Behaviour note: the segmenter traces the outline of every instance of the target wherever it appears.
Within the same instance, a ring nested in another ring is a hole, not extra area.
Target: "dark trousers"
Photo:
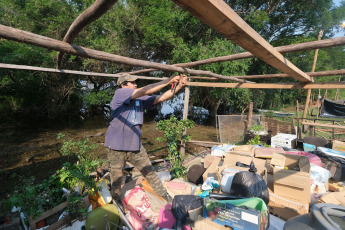
[[[159,196],[164,196],[167,192],[166,190],[154,169],[149,159],[145,148],[141,145],[140,151],[135,152],[123,151],[119,151],[108,149],[108,159],[110,162],[111,184],[111,192],[114,199],[117,200],[119,199],[121,192],[121,186],[123,178],[123,172],[126,160],[129,162],[140,171],[148,182]]]

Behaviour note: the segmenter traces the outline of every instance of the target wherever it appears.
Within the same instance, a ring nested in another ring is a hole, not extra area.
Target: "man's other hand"
[[[178,83],[179,82],[181,77],[179,76],[172,76],[171,78],[170,76],[169,83],[169,84]]]

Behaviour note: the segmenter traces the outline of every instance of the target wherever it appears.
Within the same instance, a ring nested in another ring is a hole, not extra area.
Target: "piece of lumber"
[[[113,54],[108,53],[75,45],[70,44],[65,42],[50,38],[25,31],[2,25],[0,25],[0,37],[11,40],[19,42],[33,45],[38,46],[45,48],[59,51],[79,56],[86,58],[90,58],[98,60],[106,61],[134,66],[138,66],[150,68],[154,68],[172,72],[177,72],[181,73],[190,74],[204,75],[214,77],[221,79],[231,80],[239,82],[247,82],[241,79],[237,79],[233,77],[220,75],[220,74],[213,73],[210,71],[199,70],[195,70],[159,63],[136,59]]]
[[[326,48],[345,45],[345,36],[343,37],[335,38],[318,41],[307,42],[298,44],[287,45],[285,46],[275,47],[276,50],[281,53],[288,53],[292,52],[305,51],[315,49]],[[229,55],[211,58],[196,61],[187,63],[178,63],[174,65],[182,67],[193,67],[207,64],[223,62],[243,59],[256,57],[252,53],[248,52],[233,54]],[[157,69],[146,69],[130,72],[130,74],[136,74],[154,71]],[[305,73],[308,74],[310,73]]]
[[[306,121],[305,119],[307,115],[310,102],[311,90],[312,89],[308,89],[306,99],[304,111],[302,117],[304,120],[302,121]],[[317,48],[314,52],[314,56],[311,72],[313,72],[315,71],[316,63],[318,55],[319,48],[318,50]],[[320,41],[323,34],[323,31],[320,31],[318,37],[318,41]]]
[[[23,70],[36,71],[56,73],[65,74],[71,74],[89,76],[95,76],[104,77],[117,78],[121,76],[121,74],[111,74],[94,72],[90,72],[70,70],[62,69],[48,68],[32,66],[22,65],[10,64],[0,63],[0,68],[18,70]],[[319,77],[339,75],[345,75],[345,69],[340,70],[334,70],[315,72],[307,72],[308,75],[312,77]],[[290,76],[286,74],[267,74],[265,75],[258,75],[236,76],[232,76],[241,79],[253,79],[274,78],[285,78]],[[154,80],[158,81],[168,79],[165,77],[161,78],[155,77],[150,77],[137,75],[133,75],[139,79]],[[207,77],[197,76],[190,76],[189,79],[195,79],[214,80],[218,80],[218,78]]]
[[[332,125],[319,123],[303,122],[302,121],[302,125],[316,126],[325,127],[332,128],[341,129],[345,129],[345,126],[336,125]]]
[[[339,70],[322,71],[316,72],[305,72],[311,77],[320,77],[329,76],[340,75],[345,74],[345,69],[343,69]],[[272,78],[282,78],[291,77],[287,74],[266,74],[264,75],[256,75],[238,76],[232,76],[234,77],[242,79],[253,79]]]
[[[242,88],[263,89],[320,89],[337,89],[337,88],[341,89],[345,89],[345,82],[313,82],[305,84],[299,83],[254,83],[256,84],[250,83],[226,83],[204,82],[189,82],[186,84],[192,86],[205,87],[209,87],[230,88]]]
[[[96,0],[94,3],[78,16],[71,25],[63,39],[64,42],[71,43],[74,39],[80,32],[81,30],[91,23],[99,18],[111,8],[117,1],[118,0]],[[63,54],[62,52],[58,52],[57,57],[57,69],[60,69],[62,61]]]
[[[233,42],[245,49],[268,64],[302,82],[309,82],[311,81],[310,77],[290,62],[280,53],[264,39],[253,29],[227,4],[222,0],[172,0],[182,8],[188,11],[193,15]]]

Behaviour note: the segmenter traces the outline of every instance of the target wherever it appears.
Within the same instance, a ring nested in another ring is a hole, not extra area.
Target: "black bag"
[[[181,230],[184,228],[182,227],[185,222],[187,217],[188,217],[188,211],[196,209],[202,206],[203,206],[203,200],[204,199],[199,196],[193,195],[176,195],[173,200],[172,203],[172,209],[171,209],[173,214],[176,219],[175,227],[174,229]]]
[[[256,197],[261,198],[268,206],[269,200],[269,194],[266,182],[265,181],[262,177],[261,175],[256,174],[257,170],[253,162],[253,160],[250,165],[250,170],[246,171],[239,172],[235,174],[233,179],[230,191],[230,194],[236,196],[248,197],[248,198],[252,197]]]
[[[341,158],[333,156],[328,155],[320,151],[312,151],[311,153],[315,154],[316,155],[320,158],[322,163],[322,167],[330,171],[332,176],[332,179],[335,181],[344,181],[345,179],[345,160]]]

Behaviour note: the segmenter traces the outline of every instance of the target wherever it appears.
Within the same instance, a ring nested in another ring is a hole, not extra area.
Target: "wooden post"
[[[250,129],[252,121],[253,109],[253,102],[250,102],[249,107],[248,119],[247,126],[247,131]]]
[[[339,96],[339,89],[337,89],[336,92],[334,100],[338,100]],[[340,75],[339,78],[339,83],[341,81],[342,75]]]
[[[300,139],[301,138],[299,124],[299,103],[297,99],[296,102],[296,109],[297,123],[297,139]]]
[[[307,121],[305,119],[307,115],[308,111],[308,109],[310,101],[311,89],[308,89],[307,94],[306,101],[303,114],[303,122]],[[316,63],[318,55],[318,53],[319,49],[316,49],[314,54],[314,58],[311,72],[314,72],[315,70]],[[323,31],[320,31],[318,37],[318,41],[320,41],[323,34]],[[312,80],[313,82],[313,77]]]
[[[333,127],[332,129],[332,140],[336,139],[334,137],[334,131],[335,131]],[[332,125],[334,125],[334,119],[332,122]]]
[[[190,86],[186,86],[185,88],[184,103],[183,115],[183,119],[187,119],[188,117],[188,111],[190,91]],[[181,146],[180,150],[182,156],[183,155],[185,154],[185,143],[182,143],[181,141]],[[186,127],[183,133],[183,135],[186,135],[187,133]]]

